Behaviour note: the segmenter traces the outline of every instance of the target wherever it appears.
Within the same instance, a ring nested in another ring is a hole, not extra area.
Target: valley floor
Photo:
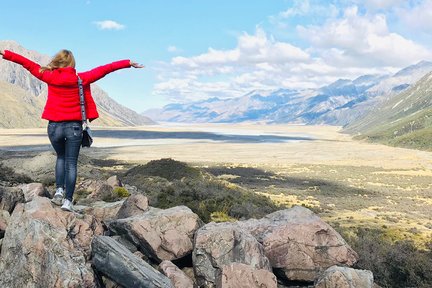
[[[345,227],[355,227],[359,226],[385,228],[396,238],[410,238],[420,242],[432,236],[432,153],[354,141],[350,135],[339,133],[339,127],[328,126],[275,125],[253,124],[209,124],[175,125],[170,124],[131,128],[111,128],[93,127],[95,136],[94,147],[82,150],[84,154],[101,159],[108,159],[130,163],[144,163],[148,161],[163,158],[171,158],[204,168],[221,178],[270,197],[277,202],[290,205],[295,204],[302,204],[313,209],[322,217],[334,225]],[[45,129],[0,129],[0,150],[21,152],[30,151],[45,151],[50,149]]]

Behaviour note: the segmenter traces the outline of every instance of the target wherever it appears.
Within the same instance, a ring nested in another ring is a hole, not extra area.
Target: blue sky
[[[139,112],[169,103],[204,99],[210,97],[237,97],[256,89],[270,90],[280,88],[313,88],[328,84],[340,78],[352,79],[361,75],[373,73],[391,73],[422,60],[432,60],[432,0],[340,0],[336,1],[236,0],[170,0],[122,1],[106,0],[44,1],[0,1],[2,11],[0,21],[0,40],[14,40],[28,49],[51,55],[64,48],[72,50],[77,60],[77,70],[82,71],[117,60],[129,58],[146,65],[145,69],[123,71],[109,75],[97,83],[115,100]]]

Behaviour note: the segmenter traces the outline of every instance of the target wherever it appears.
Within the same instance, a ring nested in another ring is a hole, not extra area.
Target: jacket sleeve
[[[5,49],[3,58],[21,65],[26,69],[33,75],[40,80],[49,84],[56,84],[52,82],[56,82],[52,74],[52,71],[47,70],[43,72],[40,72],[40,70],[41,66],[38,64],[18,54],[8,50],[6,50]]]
[[[102,78],[106,75],[117,70],[125,68],[129,68],[131,67],[130,62],[130,60],[120,60],[122,61],[118,61],[98,67],[86,72],[80,73],[79,74],[80,76],[83,80],[84,84],[89,84],[94,82]]]

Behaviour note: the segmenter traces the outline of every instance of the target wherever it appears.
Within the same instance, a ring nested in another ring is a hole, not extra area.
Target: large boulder
[[[239,225],[256,237],[259,242],[263,245],[265,253],[269,260],[273,268],[279,268],[289,280],[308,281],[313,281],[318,277],[319,273],[334,265],[343,265],[352,266],[358,259],[358,255],[331,226],[324,222],[315,214],[311,211],[303,207],[297,206],[292,208],[275,212],[270,214],[259,220],[253,219],[245,221],[240,221]]]
[[[164,210],[153,208],[138,216],[115,220],[109,223],[109,229],[115,234],[120,235],[136,245],[140,251],[150,258],[158,262],[165,260],[174,260],[190,254],[193,248],[193,238],[195,231],[202,226],[202,220],[186,206],[178,206]]]
[[[175,288],[192,288],[197,287],[194,283],[192,279],[188,277],[185,273],[169,260],[165,260],[161,262],[159,266],[159,270],[171,280],[171,282]]]
[[[231,264],[222,266],[220,270],[218,270],[216,277],[216,288],[237,288],[241,287],[254,288],[277,288],[277,280],[275,275],[271,272],[267,270],[263,269],[257,269],[245,264],[237,263],[233,263]]]
[[[142,214],[147,211],[149,207],[148,204],[148,198],[145,196],[141,194],[134,194],[136,195],[129,196],[124,202],[117,214],[117,218],[120,219],[126,218],[134,216],[138,216]]]
[[[33,201],[18,205],[11,216],[3,241],[0,257],[0,287],[95,287],[94,273],[90,265],[87,261],[90,256],[90,246],[93,236],[102,234],[103,230],[100,224],[92,216],[84,216],[79,218],[73,213],[64,211],[53,206],[48,198],[36,196]]]
[[[48,193],[42,183],[31,183],[27,184],[22,184],[17,187],[21,188],[24,194],[25,202],[28,202],[32,200],[35,196],[39,196],[43,197],[44,196],[48,196]]]
[[[17,187],[4,187],[0,186],[0,210],[5,210],[9,212],[10,213],[12,213],[15,207],[18,203],[24,203],[25,201],[24,193],[23,193],[22,189],[21,189]]]
[[[142,287],[151,288],[173,288],[173,287],[169,279],[158,271],[145,261],[134,255],[127,249],[113,239],[107,236],[98,236],[93,239],[92,246],[92,262],[94,266],[98,271],[123,287],[128,288]]]
[[[229,265],[234,262],[246,264],[255,269],[263,269],[271,271],[270,263],[264,252],[262,245],[247,231],[238,226],[236,223],[214,223],[212,222],[204,226],[197,231],[195,236],[193,253],[192,257],[196,279],[197,279],[198,285],[208,287],[214,287],[216,280],[216,276],[219,270],[225,265]]]
[[[347,267],[332,266],[325,271],[319,278],[316,282],[315,287],[318,288],[331,288],[335,287],[346,288],[355,288],[359,287],[364,288],[370,288],[374,287],[374,281],[372,272],[368,270],[358,270]]]

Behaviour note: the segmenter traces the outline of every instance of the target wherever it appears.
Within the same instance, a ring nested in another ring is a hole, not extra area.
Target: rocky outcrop
[[[152,209],[138,216],[115,220],[109,224],[109,228],[114,234],[121,235],[136,245],[140,251],[150,258],[158,262],[165,260],[171,260],[178,259],[190,253],[193,248],[193,236],[196,230],[202,226],[202,222],[197,215],[185,206],[178,206],[166,210],[156,209]]]
[[[174,264],[171,261],[165,260],[161,262],[159,266],[159,270],[171,280],[171,282],[175,288],[193,288],[197,287],[194,283],[192,279],[188,277],[185,273]]]
[[[19,204],[12,214],[3,240],[0,258],[0,269],[2,277],[0,277],[0,287],[96,287],[93,270],[87,261],[90,255],[90,246],[92,238],[96,235],[102,234],[103,230],[100,224],[91,216],[86,215],[79,218],[73,213],[63,211],[53,206],[48,198],[36,196],[32,201],[25,204]]]
[[[358,257],[356,253],[332,227],[323,221],[311,211],[303,207],[296,206],[292,208],[275,212],[266,216],[260,220],[253,219],[245,221],[239,222],[239,225],[256,237],[263,246],[265,254],[268,258],[273,268],[279,268],[289,280],[310,281],[314,281],[319,275],[319,273],[334,265],[346,265],[351,266],[357,261]]]
[[[128,217],[137,216],[141,215],[148,210],[149,206],[148,205],[148,201],[147,197],[141,194],[137,194],[131,196],[126,199],[121,207],[118,212],[116,217],[119,219],[128,218]]]
[[[194,243],[193,258],[194,269],[198,285],[202,285],[206,287],[214,287],[216,282],[216,275],[223,266],[236,262],[246,264],[255,269],[263,269],[271,271],[270,262],[264,254],[264,250],[261,244],[248,232],[240,227],[235,223],[208,223],[196,232]]]
[[[374,283],[373,276],[372,272],[367,270],[358,270],[346,267],[332,266],[325,271],[317,281],[315,287],[318,288],[331,288],[335,287],[346,288],[356,288],[360,287],[365,288],[370,288],[374,287]]]
[[[238,263],[231,263],[231,264],[222,266],[217,272],[216,279],[216,288],[237,288],[241,287],[254,288],[277,288],[277,280],[275,275],[271,272],[265,269],[258,269],[254,268],[249,265]]]
[[[92,263],[97,270],[117,283],[127,288],[143,287],[150,288],[169,288],[174,287],[168,278],[159,272],[146,262],[132,254],[131,252],[110,237],[104,236],[98,236],[93,239],[92,244]]]

